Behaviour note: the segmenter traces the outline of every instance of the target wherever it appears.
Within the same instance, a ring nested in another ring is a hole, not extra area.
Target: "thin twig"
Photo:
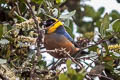
[[[52,69],[56,70],[56,65],[62,60],[60,59],[59,59],[55,62],[53,62],[51,67],[50,70],[54,70]]]
[[[20,11],[18,0],[17,1],[15,4],[16,4],[17,11],[20,16],[22,16],[21,12]]]
[[[96,44],[91,45],[80,49],[80,51],[81,51],[88,48],[95,46],[104,42],[108,40],[101,39],[100,41],[96,42]]]
[[[105,78],[108,80],[115,80],[113,79],[100,74],[94,74],[91,76],[96,76],[100,77]]]
[[[70,56],[69,52],[66,52],[67,56],[76,64],[80,67],[81,70],[83,68],[82,64],[78,63],[74,58]]]

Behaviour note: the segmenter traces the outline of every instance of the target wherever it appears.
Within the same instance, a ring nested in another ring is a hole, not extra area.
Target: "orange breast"
[[[77,52],[78,50],[79,49],[75,47],[73,43],[72,45],[72,42],[67,39],[64,35],[56,34],[57,33],[52,33],[50,34],[46,34],[45,37],[44,45],[48,51],[49,50],[60,49],[61,51],[61,48],[66,48],[66,51],[70,51],[70,55],[71,55]],[[52,52],[50,53],[53,57],[58,58],[59,58],[68,57],[64,55],[67,53],[62,52],[62,54],[59,52]]]

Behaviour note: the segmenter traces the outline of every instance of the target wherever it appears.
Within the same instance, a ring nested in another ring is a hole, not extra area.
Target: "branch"
[[[66,52],[67,56],[76,64],[80,67],[81,70],[83,68],[82,64],[78,63],[74,58],[70,56],[69,52]]]
[[[100,74],[94,74],[91,76],[96,76],[100,77],[105,78],[108,80],[115,80],[106,76],[104,76]]]
[[[34,78],[35,69],[37,64],[38,58],[41,54],[40,55],[40,50],[39,50],[41,46],[40,44],[42,43],[43,34],[43,30],[41,28],[40,30],[39,24],[33,11],[31,7],[31,6],[27,0],[26,1],[26,3],[29,9],[28,9],[32,16],[32,18],[33,18],[36,25],[36,29],[38,34],[37,42],[36,40],[37,46],[37,52],[33,62],[33,66],[30,74],[30,80],[33,80]]]

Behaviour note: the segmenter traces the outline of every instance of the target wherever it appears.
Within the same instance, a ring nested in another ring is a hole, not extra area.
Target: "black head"
[[[48,27],[57,21],[53,20],[55,19],[50,19],[46,21],[42,24],[46,27]]]

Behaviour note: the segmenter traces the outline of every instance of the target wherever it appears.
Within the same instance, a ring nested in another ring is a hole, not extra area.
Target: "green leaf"
[[[77,80],[83,80],[85,75],[81,73],[80,73],[75,76],[77,76]]]
[[[60,4],[62,0],[56,0],[56,3],[59,4]]]
[[[86,5],[85,8],[85,12],[86,16],[91,17],[93,17],[93,19],[96,15],[96,13],[93,7]]]
[[[97,13],[100,17],[104,12],[105,8],[104,7],[100,7],[102,8],[99,8]]]
[[[113,66],[113,61],[108,61],[110,62],[107,62],[104,64],[106,69],[113,70],[114,69]]]
[[[112,20],[118,19],[120,16],[118,11],[114,10],[112,10],[112,13],[111,11],[110,15],[112,18]]]
[[[67,32],[74,38],[74,36],[71,29],[69,28],[71,27],[64,26]]]
[[[28,19],[23,18],[25,17],[20,16],[16,13],[15,13],[18,20],[20,22],[26,21]]]
[[[64,26],[66,30],[72,37],[73,38],[74,38],[73,31],[73,21],[69,19],[65,20],[65,21],[64,25],[66,26]]]
[[[59,4],[64,2],[66,0],[56,0],[56,3]]]
[[[73,33],[74,23],[71,19],[69,22],[69,26]]]
[[[73,34],[73,27],[74,29],[73,21],[71,19],[69,25],[70,30],[68,32],[72,37],[74,40],[75,34]]]
[[[71,68],[68,68],[68,69],[67,73],[71,75],[72,78],[72,75],[76,75],[77,74],[75,70]]]
[[[20,0],[21,3],[22,1],[22,3],[26,1],[24,0]]]
[[[44,1],[42,0],[31,0],[34,2],[38,4],[40,4]]]
[[[58,18],[68,19],[74,15],[75,15],[76,11],[75,9],[74,11],[72,11],[69,13],[64,15],[60,15],[60,17]]]
[[[3,26],[4,25],[0,24],[0,40],[2,38],[3,32]]]
[[[59,80],[70,80],[67,75],[63,74],[60,74],[59,76]]]
[[[52,19],[54,19],[54,17],[49,15],[45,14],[46,16]]]
[[[68,27],[69,27],[70,23],[70,19],[65,19],[64,25]]]
[[[0,4],[4,4],[5,3],[6,5],[6,0],[0,0]]]
[[[46,66],[46,61],[41,60],[41,61],[38,62],[38,64],[39,68],[44,69]]]
[[[88,32],[89,31],[90,32],[94,30],[94,28],[91,24],[93,23],[91,22],[87,22],[83,21],[82,20],[81,25],[80,27],[77,27],[77,32],[82,33]]]
[[[69,58],[66,63],[67,65],[67,70],[68,68],[67,73],[72,76],[70,77],[72,78],[73,75],[77,74],[76,73],[76,71],[75,70],[71,68],[71,66],[72,62]]]
[[[102,21],[101,27],[105,30],[109,28],[109,22],[110,24],[109,15],[106,13]]]
[[[20,11],[22,14],[25,13],[25,12],[27,8],[25,4],[26,3],[21,1],[19,4],[19,7]]]
[[[66,63],[67,64],[67,68],[71,68],[70,67],[72,63],[72,62],[69,58]]]
[[[97,48],[98,48],[96,44],[95,46],[93,46],[89,47],[89,51],[92,51],[97,52]]]
[[[103,38],[104,36],[105,38],[106,33],[106,29],[110,28],[109,27],[110,20],[109,19],[109,14],[108,16],[107,12],[102,20],[101,27],[100,28],[100,32]]]
[[[103,45],[105,49],[107,54],[109,54],[109,51],[108,46],[106,42],[104,42]]]
[[[111,23],[112,25],[112,29],[113,27],[114,32],[120,32],[120,19],[117,19]]]

